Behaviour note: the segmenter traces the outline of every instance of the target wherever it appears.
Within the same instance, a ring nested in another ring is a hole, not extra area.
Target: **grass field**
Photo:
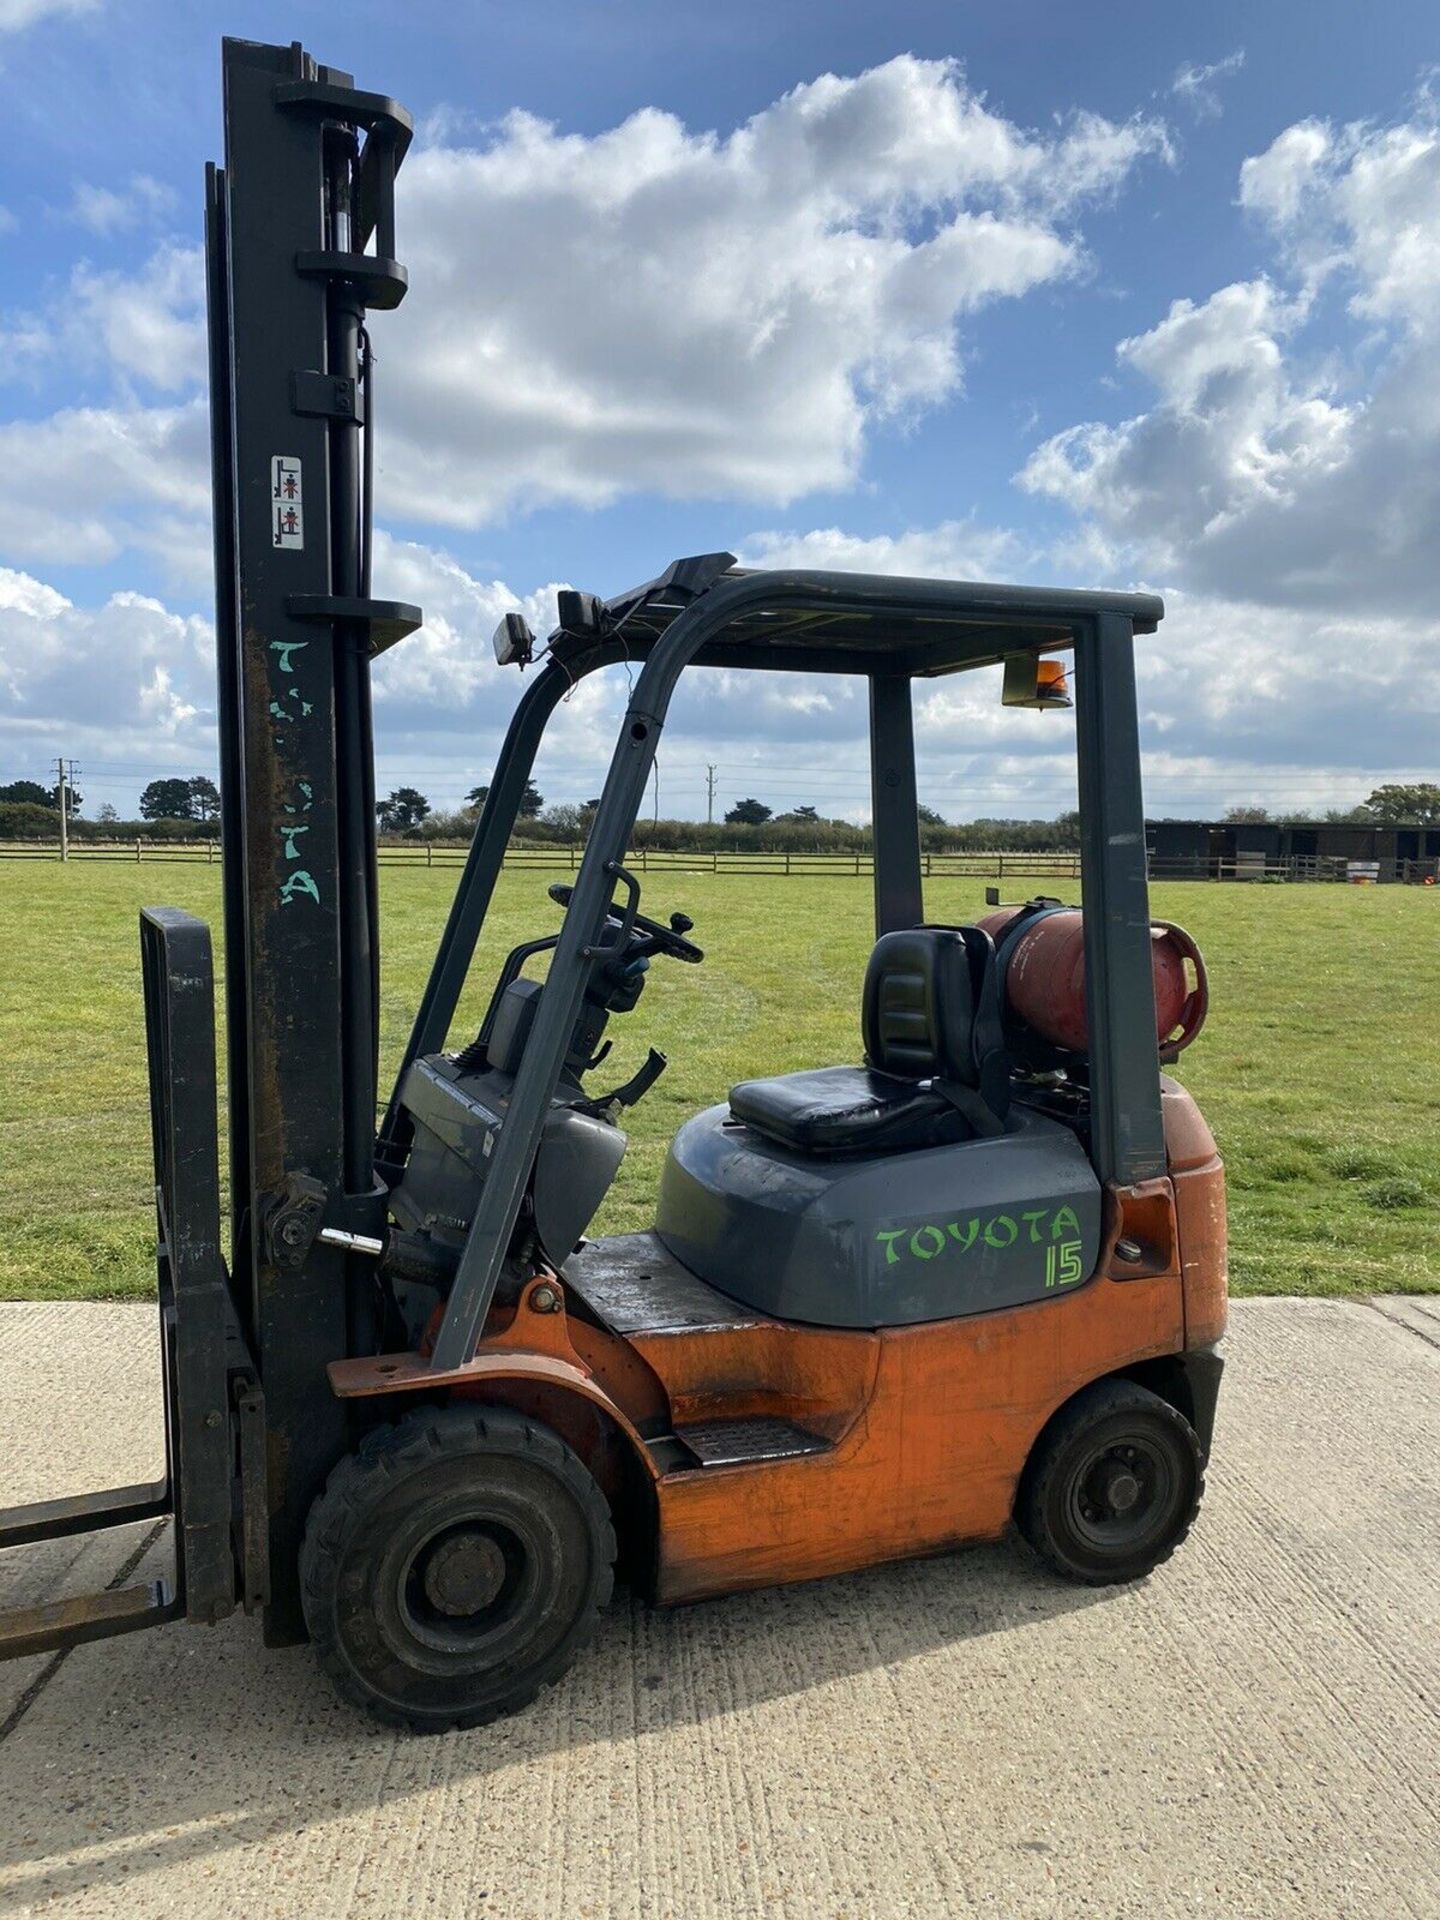
[[[1440,1290],[1440,898],[1433,889],[1192,885],[1156,886],[1154,911],[1187,925],[1205,948],[1212,979],[1212,1022],[1179,1070],[1205,1108],[1229,1164],[1234,1288],[1249,1293]],[[148,1119],[136,925],[138,907],[161,900],[218,920],[218,868],[0,866],[0,1298],[143,1296],[152,1286]],[[654,1043],[670,1055],[671,1069],[632,1117],[630,1153],[598,1227],[617,1231],[643,1226],[667,1140],[684,1117],[743,1077],[857,1058],[859,984],[871,940],[868,880],[651,875],[644,902],[652,913],[691,912],[708,957],[703,970],[657,961],[641,1009],[611,1026],[617,1044],[606,1074],[624,1079]],[[451,882],[445,875],[388,871],[382,878],[385,979],[382,1034],[387,1062],[396,1059],[448,906]],[[542,875],[506,874],[457,1035],[470,1036],[505,948],[556,923]],[[982,912],[983,881],[933,881],[926,912],[952,922]]]

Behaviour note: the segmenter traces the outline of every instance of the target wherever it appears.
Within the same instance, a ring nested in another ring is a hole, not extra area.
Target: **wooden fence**
[[[631,849],[626,863],[639,873],[702,873],[793,878],[833,876],[862,878],[874,875],[871,853],[809,853],[658,850],[641,847]],[[1081,878],[1078,853],[975,851],[922,853],[923,877],[1075,883]],[[1345,858],[1296,858],[1258,862],[1217,862],[1198,857],[1151,860],[1150,873],[1154,880],[1223,880],[1314,883],[1343,882],[1355,878]],[[69,863],[111,862],[219,865],[221,847],[217,841],[140,839],[124,842],[71,841]],[[383,869],[419,869],[458,873],[469,851],[464,846],[420,841],[382,845],[377,852]],[[580,847],[517,842],[508,850],[503,864],[510,870],[574,874],[584,850]],[[1440,861],[1381,861],[1370,877],[1381,882],[1433,883],[1440,879]],[[60,856],[56,841],[0,842],[0,859],[54,861]]]
[[[180,840],[82,841],[71,839],[67,856],[70,863],[111,862],[178,864],[219,864],[221,853],[219,841]],[[0,842],[0,859],[57,861],[61,856],[58,841],[25,840]]]
[[[640,873],[678,872],[795,877],[832,875],[866,877],[873,875],[873,856],[868,853],[785,853],[659,850],[636,847],[626,857],[627,864]],[[924,875],[991,878],[1020,877],[1078,879],[1078,854],[979,853],[921,855]],[[112,861],[166,864],[219,864],[219,842],[190,840],[172,842],[140,840],[129,842],[71,842],[68,858],[71,864]],[[457,872],[464,866],[467,847],[417,842],[381,845],[377,854],[379,867]],[[582,847],[517,843],[505,853],[504,867],[512,870],[573,874],[578,868]],[[0,859],[56,861],[59,856],[56,842],[0,842]]]
[[[831,876],[872,877],[873,857],[869,852],[825,853],[650,849],[636,846],[626,855],[626,864],[639,873],[701,873],[782,877]],[[988,877],[1024,876],[1075,879],[1079,876],[1078,854],[980,853],[922,853],[922,872],[927,876]],[[578,867],[583,848],[517,844],[506,851],[506,869],[574,872]],[[463,865],[465,848],[382,846],[378,855],[381,866],[455,866]]]

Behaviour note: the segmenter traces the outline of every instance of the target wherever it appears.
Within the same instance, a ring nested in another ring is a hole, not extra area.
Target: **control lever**
[[[668,1065],[668,1056],[651,1047],[645,1062],[627,1082],[607,1095],[572,1103],[575,1110],[614,1119],[614,1109],[633,1106],[651,1089]]]

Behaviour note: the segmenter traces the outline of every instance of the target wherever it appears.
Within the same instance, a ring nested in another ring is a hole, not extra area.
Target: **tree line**
[[[717,823],[664,819],[637,820],[632,843],[659,849],[708,851],[736,847],[769,851],[866,851],[871,844],[870,826],[825,816],[808,803],[777,812],[755,795],[737,798]],[[67,786],[67,823],[78,838],[197,837],[213,834],[219,824],[221,797],[214,780],[202,775],[158,777],[143,788],[137,820],[122,820],[113,805],[101,805],[93,821],[82,817],[84,794]],[[1047,820],[999,817],[952,823],[924,804],[916,808],[922,843],[928,850],[1067,851],[1079,846],[1078,814],[1069,811]],[[440,840],[469,838],[489,791],[487,785],[471,788],[460,809],[436,809],[416,787],[398,786],[376,805],[377,828],[382,835]],[[1440,783],[1382,783],[1364,801],[1346,809],[1331,808],[1317,817],[1327,823],[1440,826]],[[0,784],[0,839],[53,838],[59,833],[60,788],[25,778]],[[575,846],[587,838],[599,800],[547,805],[533,781],[529,781],[518,809],[516,840]],[[1275,812],[1251,805],[1230,807],[1221,817],[1224,824],[1286,823],[1317,818],[1312,811]]]
[[[808,844],[818,850],[862,850],[870,845],[870,825],[822,816],[816,806],[803,804],[778,812],[753,795],[735,800],[718,823],[667,819],[636,819],[633,844],[703,850],[734,844],[795,851]],[[1051,819],[991,817],[950,823],[936,810],[922,803],[916,809],[923,844],[935,851],[945,847],[982,847],[988,850],[1066,851],[1079,845],[1079,814],[1068,810]],[[1219,817],[1224,824],[1314,822],[1360,824],[1440,825],[1440,783],[1381,784],[1364,801],[1346,809],[1276,811],[1253,805],[1231,807]],[[425,839],[469,838],[490,789],[483,786],[471,789],[461,809],[438,810],[413,786],[399,787],[377,804],[377,823],[382,834]],[[587,838],[599,800],[547,805],[533,782],[528,782],[517,815],[515,839],[576,845]]]
[[[1262,806],[1244,805],[1231,807],[1221,817],[1222,824],[1281,824],[1322,822],[1328,824],[1349,824],[1440,825],[1440,785],[1428,782],[1388,783],[1375,788],[1365,801],[1347,808],[1329,808],[1317,816],[1312,810],[1271,811]]]
[[[77,838],[201,835],[215,831],[220,817],[220,792],[214,780],[204,775],[189,777],[162,777],[149,783],[139,797],[139,819],[126,821],[112,804],[102,804],[93,820],[83,818],[84,794],[71,784],[65,790],[66,820],[70,833]],[[47,787],[28,778],[0,784],[0,838],[50,838],[58,834],[61,797],[58,785]]]

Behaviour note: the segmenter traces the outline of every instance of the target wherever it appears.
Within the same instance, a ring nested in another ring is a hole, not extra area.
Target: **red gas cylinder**
[[[989,914],[977,924],[991,935],[1002,956],[1002,992],[1008,1009],[1035,1034],[1057,1046],[1082,1054],[1088,1047],[1084,978],[1083,916],[1079,909],[1014,907]],[[1171,1059],[1197,1036],[1204,1022],[1208,1004],[1208,987],[1204,961],[1192,937],[1173,923],[1156,921],[1151,926],[1151,949],[1157,1017],[1157,1035],[1164,1059]],[[1006,942],[1008,930],[1023,916],[1027,922]]]

